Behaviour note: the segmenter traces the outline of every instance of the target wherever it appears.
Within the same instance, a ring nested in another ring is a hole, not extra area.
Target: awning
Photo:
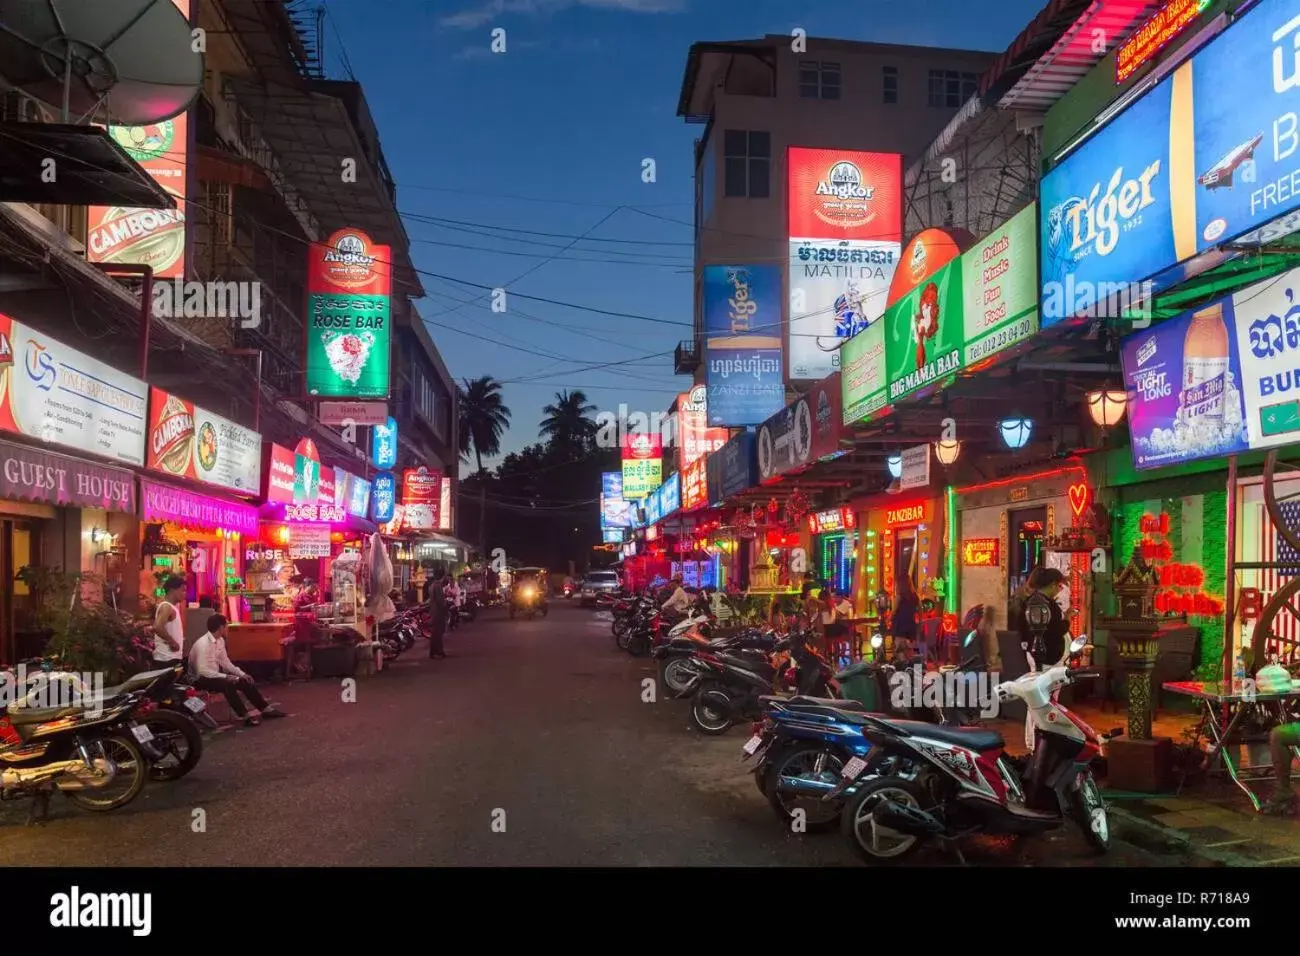
[[[131,472],[0,440],[0,497],[57,505],[69,505],[135,514],[135,477]]]

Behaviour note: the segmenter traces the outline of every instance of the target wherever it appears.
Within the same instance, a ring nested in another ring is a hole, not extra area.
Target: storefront
[[[1056,568],[1066,576],[1067,587],[1058,598],[1071,621],[1072,631],[1079,634],[1088,628],[1091,605],[1091,554],[1068,550],[1068,543],[1060,533],[1076,524],[1076,511],[1080,520],[1091,507],[1094,493],[1083,464],[1073,463],[1063,467],[1028,471],[1024,474],[955,490],[956,514],[957,614],[979,603],[994,608],[996,627],[1006,629],[1009,598],[1025,585],[1033,571],[1040,567]]]
[[[858,556],[861,545],[861,539],[856,522],[856,513],[847,506],[813,512],[808,519],[808,526],[811,539],[817,577],[839,593],[851,594],[857,577]]]
[[[716,530],[714,540],[719,552],[720,585],[729,589],[746,589],[749,585],[749,569],[754,551],[752,538],[745,538],[732,515],[738,510],[724,508],[729,501],[757,484],[757,474],[754,431],[742,431],[735,435],[718,451],[707,458],[706,469],[708,497],[710,505],[716,508],[723,508],[725,518]]]
[[[901,587],[908,586],[921,599],[931,599],[943,604],[947,586],[944,577],[944,500],[940,497],[910,497],[900,493],[855,500],[847,507],[854,512],[862,551],[855,563],[856,577],[855,606],[860,614],[874,614],[875,595],[881,591],[889,596],[891,606],[896,605]]]
[[[136,545],[136,480],[130,472],[7,441],[0,441],[0,662],[9,662],[43,653],[46,635],[34,629],[35,596],[33,586],[48,568],[72,568],[90,572],[95,576],[88,586],[96,591],[82,596],[127,605],[136,591],[124,585]]]

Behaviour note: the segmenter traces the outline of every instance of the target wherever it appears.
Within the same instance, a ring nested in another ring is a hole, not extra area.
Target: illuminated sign
[[[809,516],[809,529],[811,534],[818,534],[835,532],[853,529],[856,523],[856,516],[852,509],[845,507],[827,510],[814,513]]]
[[[381,469],[391,469],[396,465],[398,444],[398,427],[394,418],[390,417],[385,425],[377,425],[372,430],[372,459],[375,466]]]
[[[1159,52],[1186,29],[1196,18],[1210,6],[1210,0],[1168,0],[1141,28],[1119,47],[1116,56],[1116,84],[1122,84],[1145,64],[1151,61]]]
[[[1071,510],[1074,516],[1074,524],[1078,524],[1091,503],[1092,497],[1092,490],[1086,483],[1082,482],[1069,486],[1068,493]]]
[[[285,520],[297,522],[342,522],[346,520],[347,513],[345,508],[339,506],[323,505],[285,505]]]
[[[1148,514],[1141,517],[1139,528],[1142,538],[1139,544],[1139,552],[1154,568],[1161,587],[1155,597],[1154,606],[1161,614],[1185,614],[1191,616],[1218,617],[1224,613],[1224,601],[1205,594],[1202,589],[1205,581],[1204,570],[1198,565],[1173,562],[1173,548],[1168,538],[1170,534],[1170,519],[1166,512],[1157,516]]]
[[[372,498],[372,517],[375,522],[383,524],[393,520],[396,501],[396,478],[390,471],[376,475],[373,481]]]
[[[1000,566],[1000,538],[974,538],[963,540],[961,548],[962,562],[965,567],[984,567],[991,568]]]
[[[927,520],[928,506],[926,502],[902,506],[886,510],[886,525],[903,525],[920,523]]]

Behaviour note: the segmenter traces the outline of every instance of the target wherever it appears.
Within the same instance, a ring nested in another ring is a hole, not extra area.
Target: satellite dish
[[[202,85],[204,70],[202,54],[194,51],[190,24],[175,3],[183,0],[0,0],[0,79],[60,112],[65,122],[93,117],[112,126],[140,127],[168,120],[188,110]]]

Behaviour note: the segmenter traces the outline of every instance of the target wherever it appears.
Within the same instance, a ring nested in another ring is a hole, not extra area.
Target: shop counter
[[[270,623],[232,623],[228,625],[227,652],[232,662],[263,663],[283,663],[286,654],[285,643],[293,634],[296,626],[291,622]]]

